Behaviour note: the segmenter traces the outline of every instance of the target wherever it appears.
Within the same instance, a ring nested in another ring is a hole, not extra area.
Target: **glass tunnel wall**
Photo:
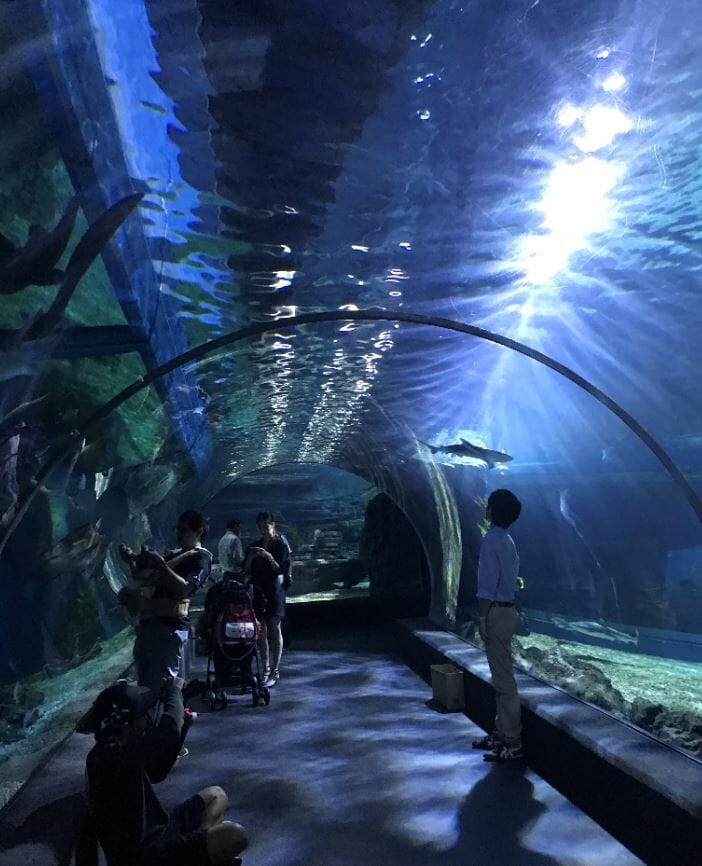
[[[329,3],[305,20],[311,42],[289,48],[286,12],[274,29],[252,14],[231,21],[216,4],[183,3],[177,23],[156,2],[43,1],[19,17],[16,3],[0,4],[1,109],[7,133],[0,151],[0,339],[0,511],[4,528],[27,490],[33,504],[6,542],[0,562],[0,805],[14,793],[36,761],[69,730],[86,701],[130,664],[132,628],[115,595],[126,579],[114,546],[173,543],[173,524],[184,507],[214,508],[213,548],[226,491],[293,464],[328,478],[341,469],[379,493],[371,560],[384,553],[382,527],[411,552],[394,586],[377,578],[390,608],[410,570],[418,592],[429,582],[431,619],[473,640],[475,578],[487,495],[497,487],[511,487],[525,505],[513,532],[521,557],[523,632],[514,642],[518,665],[692,753],[701,754],[702,558],[699,520],[661,465],[625,425],[572,383],[527,358],[472,337],[404,323],[350,321],[291,327],[284,321],[297,312],[381,307],[444,316],[500,332],[569,365],[626,409],[654,435],[699,492],[702,467],[702,399],[699,388],[699,141],[700,41],[693,2],[506,3],[502,4],[413,3],[368,27],[337,19]],[[252,322],[272,322],[276,329],[174,371],[124,402],[82,438],[72,432],[122,388],[188,348]],[[85,271],[48,332],[37,315],[53,306],[80,240],[98,223],[90,256],[80,247]],[[136,189],[145,199],[109,232],[100,221],[105,211]],[[244,28],[247,63],[221,66],[219,47]],[[296,66],[297,58],[333,37],[334,67]],[[36,490],[31,479],[60,444],[67,454]],[[502,453],[490,469],[485,449]]]
[[[426,615],[429,605],[429,573],[420,541],[406,517],[385,493],[352,473],[319,464],[287,464],[267,468],[236,480],[204,506],[210,518],[210,533],[214,540],[222,536],[227,520],[238,519],[242,525],[240,535],[244,549],[258,538],[254,517],[262,509],[275,514],[277,530],[287,539],[292,551],[293,583],[286,593],[287,604],[364,598],[406,614]]]

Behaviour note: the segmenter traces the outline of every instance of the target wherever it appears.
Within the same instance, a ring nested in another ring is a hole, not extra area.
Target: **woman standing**
[[[264,673],[264,684],[271,687],[278,683],[282,644],[281,621],[285,613],[285,590],[289,587],[291,568],[290,548],[284,537],[276,532],[274,516],[271,512],[264,511],[257,515],[256,524],[261,537],[247,548],[244,565],[244,569],[252,584],[260,587],[265,598],[265,610],[258,645]]]
[[[191,597],[207,579],[211,570],[212,554],[201,545],[207,533],[207,520],[200,511],[189,510],[180,515],[177,526],[178,547],[162,555],[144,548],[138,555],[121,544],[120,555],[129,566],[131,573],[140,588],[120,590],[119,601],[139,617],[134,653],[139,685],[158,691],[164,678],[178,676],[182,665],[184,644],[188,640],[190,624],[188,614]]]

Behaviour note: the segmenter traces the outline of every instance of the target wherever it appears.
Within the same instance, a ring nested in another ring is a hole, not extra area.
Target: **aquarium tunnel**
[[[623,847],[534,854],[525,840],[508,855],[489,848],[474,863],[694,863],[687,847],[702,818],[702,567],[702,228],[700,3],[693,0],[498,0],[4,0],[0,5],[0,752],[0,824],[57,756],[81,771],[73,727],[101,689],[130,675],[136,620],[119,600],[130,579],[119,545],[162,553],[175,546],[178,516],[192,508],[208,516],[213,583],[223,576],[217,545],[231,519],[240,520],[243,549],[258,538],[256,514],[270,510],[291,551],[292,581],[285,600],[291,640],[267,714],[283,703],[286,665],[306,676],[316,654],[359,650],[383,637],[388,652],[428,679],[430,664],[451,662],[464,672],[467,716],[486,728],[494,699],[478,624],[477,569],[490,493],[507,488],[523,506],[510,531],[519,555],[513,658],[524,697],[526,762]],[[427,807],[398,854],[369,847],[363,863],[458,864],[439,842],[444,821]],[[256,849],[248,863],[356,864],[353,856]],[[570,761],[611,784],[612,802],[603,813],[598,786],[561,777]],[[0,864],[19,863],[34,837],[0,843]],[[204,671],[192,632],[183,663]],[[681,846],[674,860],[665,858],[667,828]],[[433,715],[460,739],[459,717]],[[204,605],[204,588],[190,600],[193,623]],[[230,705],[216,725],[233,724],[238,710]],[[541,712],[540,703],[559,700],[566,709]],[[390,674],[389,703],[403,691]],[[330,691],[343,702],[343,676]]]

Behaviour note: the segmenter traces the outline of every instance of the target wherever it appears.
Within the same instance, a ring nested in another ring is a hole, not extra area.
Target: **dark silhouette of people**
[[[122,681],[102,691],[76,728],[80,733],[94,733],[95,745],[86,758],[87,826],[92,827],[109,866],[215,866],[239,862],[234,859],[248,844],[247,833],[241,825],[222,820],[229,802],[223,790],[215,786],[205,788],[167,813],[160,804],[152,786],[165,779],[176,760],[184,740],[184,713],[181,678],[170,679],[161,692],[161,711],[158,723],[153,724],[152,711],[160,698],[152,690]]]

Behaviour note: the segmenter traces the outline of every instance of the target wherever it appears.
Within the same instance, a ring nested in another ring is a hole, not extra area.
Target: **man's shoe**
[[[473,740],[472,745],[473,749],[488,751],[494,751],[503,745],[502,740],[493,734],[488,734],[478,740]]]
[[[525,759],[525,753],[521,744],[510,746],[502,744],[499,748],[484,755],[483,760],[489,762],[493,762],[504,763],[521,760]]]

